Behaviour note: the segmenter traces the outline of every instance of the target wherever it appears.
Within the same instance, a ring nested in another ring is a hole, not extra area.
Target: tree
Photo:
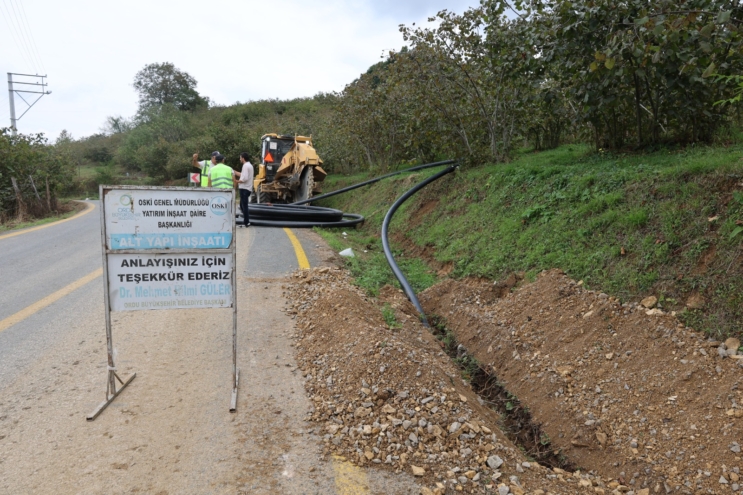
[[[198,94],[196,89],[197,81],[187,73],[180,70],[170,62],[148,64],[136,74],[133,85],[139,96],[140,112],[156,107],[171,105],[179,110],[192,111],[208,105],[207,100]]]
[[[103,134],[108,136],[125,133],[133,128],[132,122],[121,116],[107,116],[106,121],[100,129]]]

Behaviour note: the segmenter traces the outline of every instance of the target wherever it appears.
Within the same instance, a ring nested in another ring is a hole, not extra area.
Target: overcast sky
[[[389,50],[399,48],[404,44],[397,26],[416,22],[418,26],[438,10],[447,9],[460,13],[479,0],[306,0],[262,1],[258,0],[156,1],[133,0],[114,2],[94,0],[0,0],[0,70],[3,74],[3,89],[7,89],[5,72],[47,74],[51,95],[45,96],[18,122],[19,133],[44,132],[52,142],[64,128],[77,138],[98,132],[108,115],[129,116],[136,112],[137,98],[131,84],[136,73],[148,63],[171,62],[197,79],[199,92],[219,105],[269,98],[285,99],[341,90]],[[7,90],[0,99],[0,127],[10,126]],[[27,106],[16,97],[16,115],[20,115]]]

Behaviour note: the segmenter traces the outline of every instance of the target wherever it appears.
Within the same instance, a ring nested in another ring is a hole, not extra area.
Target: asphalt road
[[[66,335],[75,325],[81,314],[99,313],[101,325],[101,335],[105,336],[102,277],[98,277],[17,323],[2,331],[2,321],[38,302],[102,267],[100,216],[99,201],[91,201],[93,210],[72,220],[7,238],[0,237],[0,348],[0,387],[22,374],[26,366]],[[298,261],[286,232],[282,229],[250,227],[254,234],[247,237],[251,255],[244,276],[279,278],[298,268]],[[315,240],[305,232],[293,230],[304,249],[311,266],[317,266],[322,260]]]
[[[105,397],[106,352],[99,206],[93,201],[94,210],[63,223],[0,237],[0,474],[0,493],[118,494],[139,493],[290,495],[415,494],[420,489],[410,476],[362,470],[340,458],[325,459],[321,451],[323,432],[305,420],[313,406],[304,392],[304,377],[298,371],[292,346],[293,318],[284,311],[286,275],[300,267],[327,265],[335,255],[313,231],[253,227],[237,230],[237,364],[241,371],[236,413],[228,412],[231,388],[232,312],[228,309],[197,309],[113,312],[112,322],[117,371],[125,379],[136,371],[136,379],[91,423],[84,419]]]

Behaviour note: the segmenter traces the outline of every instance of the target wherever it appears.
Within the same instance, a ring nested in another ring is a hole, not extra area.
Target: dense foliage
[[[178,69],[171,63],[154,63],[146,66],[136,74],[133,85],[139,96],[140,110],[148,109],[165,105],[171,105],[179,110],[190,111],[207,105],[207,100],[199,95],[196,89],[197,82],[192,76]]]
[[[192,168],[190,156],[197,152],[204,158],[218,149],[234,167],[242,150],[257,155],[260,136],[270,132],[311,135],[329,171],[382,170],[394,164],[456,157],[469,164],[510,162],[517,148],[552,149],[564,142],[591,142],[595,149],[654,149],[661,145],[725,141],[737,123],[738,101],[743,93],[743,46],[740,28],[743,12],[732,0],[513,0],[482,0],[481,5],[459,14],[441,10],[427,27],[400,26],[406,46],[389,54],[340,92],[287,101],[262,100],[219,107],[197,92],[197,80],[168,62],[149,64],[137,73],[132,84],[139,96],[139,109],[132,118],[109,117],[100,134],[77,140],[62,140],[74,164],[95,172],[80,176],[78,189],[94,193],[98,182],[163,184],[183,181]]]
[[[42,135],[12,135],[9,128],[0,129],[0,223],[10,220],[23,221],[30,217],[47,214],[57,209],[57,199],[59,192],[69,188],[73,179],[73,168],[64,143],[57,147],[50,146]]]
[[[343,95],[340,117],[346,131],[361,145],[370,164],[430,156],[432,152],[469,158],[473,161],[509,161],[514,149],[526,141],[536,149],[555,148],[562,138],[589,138],[596,148],[646,147],[670,142],[687,143],[712,141],[735,116],[729,107],[714,102],[733,99],[741,90],[737,76],[743,72],[743,47],[740,28],[743,12],[736,2],[724,0],[665,0],[660,2],[603,0],[516,1],[512,6],[502,0],[483,0],[482,5],[459,15],[444,11],[436,15],[436,28],[400,27],[409,48],[393,54],[347,87]]]

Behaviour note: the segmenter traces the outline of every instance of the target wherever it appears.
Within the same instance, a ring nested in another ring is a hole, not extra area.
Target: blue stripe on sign
[[[137,235],[127,234],[110,234],[110,245],[112,250],[135,249],[145,250],[146,249],[162,249],[167,248],[176,249],[180,248],[215,249],[222,249],[229,248],[232,238],[232,233],[201,233],[197,234],[179,233],[171,234],[141,234]]]

